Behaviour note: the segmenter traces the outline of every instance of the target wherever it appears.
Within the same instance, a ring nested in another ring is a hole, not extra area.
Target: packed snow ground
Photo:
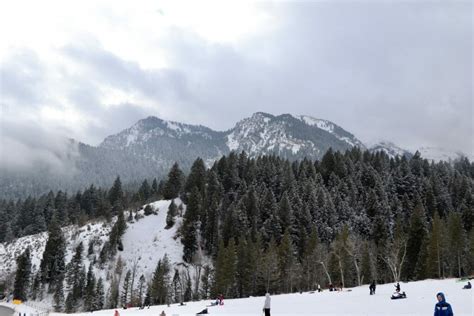
[[[278,295],[272,296],[271,307],[271,316],[312,315],[327,315],[336,316],[345,315],[368,316],[395,315],[433,315],[436,300],[435,296],[439,291],[444,292],[447,300],[451,305],[456,316],[472,316],[474,311],[474,303],[473,290],[463,290],[462,286],[466,283],[457,282],[453,279],[445,280],[430,280],[406,283],[401,283],[401,290],[406,292],[408,299],[391,300],[390,297],[394,289],[393,284],[379,285],[374,296],[370,296],[368,286],[364,286],[346,290],[342,292],[333,292],[325,291],[321,293],[310,293]],[[264,297],[253,297],[242,299],[226,299],[223,306],[208,307],[209,315],[215,315],[241,316],[262,315]],[[174,304],[169,307],[163,305],[159,306],[153,306],[148,309],[141,310],[134,308],[125,310],[118,309],[121,316],[136,316],[153,315],[157,316],[163,311],[169,316],[177,315],[182,316],[194,315],[210,304],[210,300],[187,303],[185,307]],[[92,313],[98,316],[106,315],[110,316],[114,315],[114,310],[105,310]],[[90,312],[77,315],[90,315]],[[66,315],[51,313],[55,316]]]

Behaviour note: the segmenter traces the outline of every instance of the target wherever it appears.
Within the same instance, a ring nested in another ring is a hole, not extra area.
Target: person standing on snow
[[[270,316],[271,300],[270,294],[268,293],[266,293],[264,305],[263,310],[265,314],[265,316]]]
[[[453,316],[453,312],[450,304],[446,302],[444,294],[441,292],[436,295],[438,302],[435,306],[434,316]]]

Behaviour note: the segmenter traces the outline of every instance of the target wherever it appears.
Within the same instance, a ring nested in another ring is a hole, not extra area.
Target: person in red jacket
[[[120,316],[119,312],[117,311],[119,310],[115,310],[114,315],[115,316]]]

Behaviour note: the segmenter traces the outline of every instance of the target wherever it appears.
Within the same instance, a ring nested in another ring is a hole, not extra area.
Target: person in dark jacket
[[[374,281],[370,284],[369,288],[370,292],[370,295],[374,295],[375,293],[376,287],[375,280],[372,280]]]
[[[468,281],[467,285],[464,286],[463,289],[471,289],[472,287],[471,283]]]
[[[453,312],[450,304],[446,302],[444,294],[440,292],[436,295],[438,302],[435,306],[434,316],[453,316]]]
[[[398,294],[401,290],[399,282],[397,282],[397,284],[395,286],[396,292],[398,292]]]

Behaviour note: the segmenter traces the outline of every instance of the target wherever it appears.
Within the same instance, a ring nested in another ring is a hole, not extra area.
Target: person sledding
[[[394,284],[395,288],[395,291],[399,293],[400,293],[401,290],[399,282],[397,282],[395,286]]]
[[[471,283],[470,282],[469,280],[468,283],[465,285],[464,285],[463,289],[471,289],[472,287]]]
[[[404,299],[407,298],[406,293],[404,292],[394,292],[391,297],[392,300],[400,299]]]

